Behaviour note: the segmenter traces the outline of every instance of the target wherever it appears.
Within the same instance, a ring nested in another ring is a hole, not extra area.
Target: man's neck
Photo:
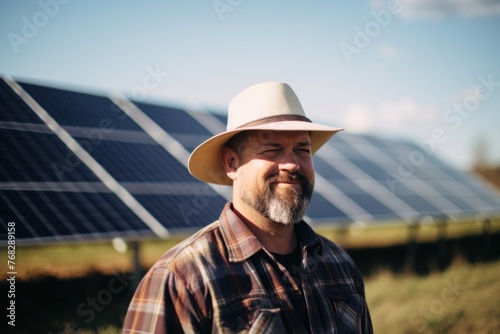
[[[237,216],[241,219],[263,245],[269,252],[280,254],[287,254],[293,252],[297,245],[298,239],[293,225],[286,225],[274,222],[265,217],[260,214],[251,211],[247,212],[238,209],[233,206],[233,210]]]

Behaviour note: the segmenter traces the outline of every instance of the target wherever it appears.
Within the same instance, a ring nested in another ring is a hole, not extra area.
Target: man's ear
[[[228,177],[233,180],[236,180],[236,173],[238,168],[239,162],[238,156],[236,152],[231,148],[226,146],[222,148],[220,156],[221,158],[221,162]]]

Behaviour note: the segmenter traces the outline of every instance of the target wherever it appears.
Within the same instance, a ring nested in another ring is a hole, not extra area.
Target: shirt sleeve
[[[143,333],[166,333],[164,314],[164,298],[165,282],[167,273],[165,268],[155,268],[148,272],[139,285],[130,303],[125,319],[122,333],[132,334]]]
[[[176,275],[172,274],[167,276],[165,299],[165,321],[168,333],[211,333],[211,323],[210,318],[206,311],[211,302],[206,300],[206,294],[202,294],[200,289],[197,294],[190,290],[190,286]]]
[[[137,289],[133,297],[126,315],[122,332],[126,334],[163,333],[201,333],[205,332],[200,309],[193,294],[188,290],[188,286],[178,278],[175,274],[163,267],[157,267],[146,274]]]
[[[359,294],[362,296],[364,303],[363,311],[361,315],[361,328],[360,332],[366,334],[373,334],[373,330],[371,318],[368,306],[366,300],[364,281],[360,272],[355,263],[351,259],[353,267],[355,271],[355,276],[358,283]]]

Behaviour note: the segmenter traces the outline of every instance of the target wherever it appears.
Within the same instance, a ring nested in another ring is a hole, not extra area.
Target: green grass
[[[380,274],[376,277],[366,280],[366,291],[374,328],[376,333],[398,334],[405,333],[497,333],[500,329],[500,282],[497,277],[500,272],[500,262],[474,265],[455,264],[443,273],[435,273],[425,277],[408,276],[397,276],[387,273]]]

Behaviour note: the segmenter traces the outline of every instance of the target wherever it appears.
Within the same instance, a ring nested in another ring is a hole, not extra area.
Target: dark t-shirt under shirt
[[[300,280],[301,270],[301,248],[298,243],[296,249],[290,253],[281,255],[281,254],[272,253],[278,262],[284,266],[293,278],[300,289],[301,293],[293,294],[291,300],[293,307],[297,310],[307,310],[304,299],[302,294],[301,279]],[[307,312],[299,312],[302,322],[305,328],[309,331],[309,321]]]

